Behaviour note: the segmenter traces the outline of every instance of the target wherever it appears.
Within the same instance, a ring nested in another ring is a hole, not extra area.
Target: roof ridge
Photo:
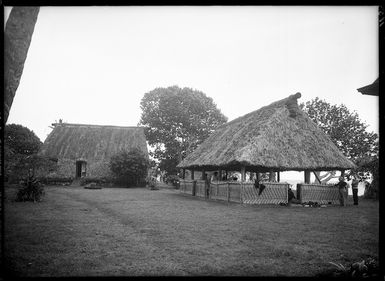
[[[104,125],[86,124],[68,123],[64,123],[58,122],[60,123],[52,123],[52,126],[57,127],[55,126],[78,127],[82,127],[80,126],[89,127],[101,128],[105,127],[122,128],[144,128],[146,127],[136,126],[126,126],[108,125]]]
[[[275,107],[279,105],[283,105],[292,104],[293,102],[297,102],[297,99],[301,97],[301,93],[300,92],[296,92],[298,93],[289,96],[280,100],[273,102],[268,105],[262,107],[244,115],[238,117],[228,122],[217,127],[216,129],[222,128],[226,126],[230,125],[237,122],[241,119],[246,118],[246,116],[248,116],[252,115],[256,112],[260,110],[265,109],[271,107]]]

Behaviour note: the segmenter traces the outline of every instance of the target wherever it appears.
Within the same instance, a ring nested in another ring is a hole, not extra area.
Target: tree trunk
[[[20,81],[32,36],[40,7],[13,7],[6,23],[4,34],[4,111],[4,124],[6,123],[8,118],[10,109],[17,89]]]

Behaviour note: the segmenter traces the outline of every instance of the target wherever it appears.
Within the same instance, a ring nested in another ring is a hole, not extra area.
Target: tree
[[[21,78],[25,62],[35,26],[40,8],[38,7],[13,7],[7,20],[4,32],[4,124],[6,123],[13,100]]]
[[[180,88],[176,86],[165,88],[157,88],[145,94],[141,101],[142,114],[139,125],[147,126],[146,135],[149,145],[155,150],[149,154],[160,162],[160,167],[172,175],[177,172],[176,166],[187,154],[191,152],[201,143],[220,125],[227,122],[227,117],[224,116],[210,97],[208,97],[202,92],[188,88]]]
[[[5,126],[5,133],[4,138],[5,146],[13,153],[21,154],[26,156],[34,154],[38,152],[42,144],[42,143],[35,133],[26,127],[16,124],[10,124]]]
[[[109,165],[111,171],[115,176],[118,182],[126,184],[128,188],[129,187],[135,185],[139,185],[144,183],[150,163],[143,153],[139,149],[135,149],[128,151],[122,151],[111,157]]]
[[[42,143],[35,133],[26,127],[16,124],[10,124],[5,126],[4,139],[4,161],[5,175],[13,180],[19,180],[21,177],[26,176],[25,174],[28,169],[33,168],[33,169],[38,165],[33,163],[41,163],[41,160],[37,161],[35,156],[41,147]],[[29,161],[33,159],[34,161]]]
[[[342,151],[345,156],[354,162],[356,162],[360,159],[377,155],[379,151],[378,140],[378,135],[373,132],[368,132],[367,129],[368,125],[361,121],[357,113],[355,112],[350,112],[346,106],[342,104],[338,106],[336,105],[332,105],[321,99],[317,98],[300,105],[301,109],[328,135],[336,146]]]
[[[305,103],[300,104],[301,109],[328,135],[336,146],[342,151],[344,155],[355,163],[358,167],[358,171],[362,174],[365,170],[368,172],[374,172],[373,178],[378,179],[378,170],[370,166],[370,167],[362,163],[377,163],[379,162],[372,162],[373,159],[378,159],[379,148],[378,141],[378,135],[373,132],[369,132],[366,130],[368,125],[361,121],[357,113],[355,112],[350,112],[346,106],[342,104],[338,106],[329,104],[329,103],[316,97],[316,98]],[[321,180],[324,182],[336,176],[329,172]]]

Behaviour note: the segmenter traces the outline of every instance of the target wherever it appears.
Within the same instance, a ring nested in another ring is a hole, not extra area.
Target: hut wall
[[[75,178],[76,176],[76,165],[74,160],[68,159],[58,159],[58,169],[57,171],[58,177],[63,177],[67,178],[70,177]]]
[[[109,163],[105,161],[93,162],[88,162],[87,160],[86,173],[86,177],[99,178],[108,177],[110,176]],[[58,177],[70,177],[75,178],[76,176],[76,160],[72,159],[58,159],[58,168],[57,173],[56,171]]]
[[[339,193],[338,188],[332,185],[318,184],[297,184],[297,197],[301,203],[310,202],[308,201],[317,202],[320,204],[339,204]]]

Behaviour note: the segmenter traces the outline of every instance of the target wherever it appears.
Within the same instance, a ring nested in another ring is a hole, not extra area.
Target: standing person
[[[356,176],[357,175],[353,175],[352,178],[352,182],[351,184],[353,196],[354,205],[358,205],[358,187],[359,181]]]
[[[341,206],[346,206],[345,198],[345,194],[347,190],[347,183],[345,181],[343,176],[340,176],[339,178],[339,182],[334,186],[338,186],[339,190],[339,201]]]
[[[211,178],[211,181],[218,181],[219,180],[218,173],[219,172],[214,172],[214,173]]]

